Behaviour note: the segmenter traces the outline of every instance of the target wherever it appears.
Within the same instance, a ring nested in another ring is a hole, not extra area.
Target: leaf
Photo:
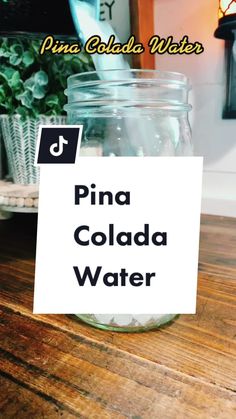
[[[90,56],[86,54],[83,52],[81,52],[79,56],[79,59],[85,64],[89,64],[90,62]]]
[[[58,96],[54,94],[55,95],[49,95],[45,98],[45,102],[47,106],[52,107],[57,106],[59,102],[59,100]]]
[[[8,82],[12,77],[16,70],[11,67],[5,67],[7,66],[3,67],[2,66],[2,71],[0,71],[0,75],[3,76],[4,79]]]
[[[22,60],[23,62],[26,67],[30,66],[34,61],[34,57],[32,53],[29,51],[25,51],[23,55]]]
[[[21,57],[16,54],[12,54],[10,57],[9,61],[13,66],[17,66],[21,63],[22,59]]]
[[[20,75],[19,71],[15,70],[11,77],[8,81],[9,86],[14,89],[15,88],[19,85],[20,79]]]
[[[36,99],[40,99],[44,98],[45,94],[46,94],[46,90],[44,86],[36,85],[33,86],[32,94],[33,92],[33,97]]]
[[[5,99],[5,92],[3,86],[0,85],[0,102],[3,102]]]
[[[48,77],[46,73],[46,72],[41,70],[36,73],[35,74],[34,78],[36,83],[40,85],[40,86],[44,86],[48,84]]]
[[[39,45],[40,45],[39,41],[37,41],[33,40],[31,43],[31,47],[34,52],[38,55],[39,51]]]
[[[27,90],[27,89],[32,91],[35,84],[34,76],[33,78],[31,75],[31,77],[25,80],[24,85],[25,89]]]
[[[18,66],[21,62],[22,60],[23,48],[21,44],[13,44],[10,48],[11,55],[10,56],[9,60],[10,64],[14,66]]]
[[[28,91],[25,91],[25,92],[17,96],[17,99],[20,100],[21,104],[27,108],[31,108],[32,103],[33,101],[33,97],[32,92]]]
[[[17,43],[15,44],[14,44],[10,47],[10,51],[14,54],[19,55],[17,56],[22,56],[23,52],[23,48],[21,44]]]
[[[27,117],[29,113],[27,109],[26,108],[22,106],[18,106],[16,109],[16,113],[20,115],[24,118],[25,118]]]
[[[4,48],[0,48],[0,57],[7,57],[7,58],[11,55],[9,51],[5,50]]]
[[[74,57],[72,54],[65,54],[64,59],[65,62],[71,61]]]

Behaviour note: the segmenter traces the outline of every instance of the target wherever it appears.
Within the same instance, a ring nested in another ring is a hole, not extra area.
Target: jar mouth
[[[110,70],[101,70],[95,71],[85,72],[78,74],[73,75],[68,78],[68,88],[80,87],[81,85],[85,86],[90,86],[95,85],[100,83],[104,83],[119,82],[124,83],[132,80],[136,83],[140,82],[143,83],[152,81],[156,84],[170,84],[175,85],[180,87],[184,87],[189,90],[191,88],[189,78],[182,73],[177,72],[156,70],[146,69],[114,69]]]
[[[156,70],[136,69],[119,69],[117,70],[104,70],[94,71],[73,75],[68,78],[68,87],[65,92],[68,97],[68,104],[63,108],[67,111],[73,111],[77,108],[106,108],[110,107],[123,108],[129,108],[146,107],[166,110],[187,111],[191,109],[188,103],[188,93],[190,89],[189,79],[184,74],[173,72]]]

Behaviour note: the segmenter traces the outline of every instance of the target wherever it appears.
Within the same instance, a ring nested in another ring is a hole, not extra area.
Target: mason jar
[[[68,97],[68,103],[65,107],[68,115],[68,123],[74,125],[80,124],[84,125],[80,156],[97,156],[101,157],[108,156],[189,156],[193,155],[190,128],[188,117],[188,112],[191,108],[188,102],[188,95],[190,87],[187,77],[179,73],[154,70],[106,70],[102,71],[83,73],[69,77],[66,93]],[[156,328],[172,320],[177,314],[92,314],[76,314],[79,318],[88,323],[99,328],[117,331],[138,331]]]

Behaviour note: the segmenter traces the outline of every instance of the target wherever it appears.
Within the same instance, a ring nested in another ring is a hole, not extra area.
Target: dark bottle
[[[68,35],[74,38],[76,36],[72,18],[70,13],[69,2],[68,0],[59,0],[55,1],[49,0],[0,0],[0,34],[8,36],[15,35],[22,35],[28,33],[41,36],[45,34],[53,34],[61,37],[66,36],[68,39]]]

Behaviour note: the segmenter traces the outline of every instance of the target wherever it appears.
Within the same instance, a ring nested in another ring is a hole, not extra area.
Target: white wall
[[[165,38],[172,34],[177,42],[186,34],[191,42],[200,41],[206,49],[202,55],[156,55],[156,68],[163,70],[181,71],[189,76],[193,87],[193,104],[194,108],[192,120],[193,137],[195,150],[195,154],[204,156],[203,204],[201,210],[205,213],[236,216],[236,120],[222,120],[222,110],[224,105],[225,91],[225,74],[224,41],[214,38],[213,34],[218,24],[218,0],[155,0],[155,33]]]

